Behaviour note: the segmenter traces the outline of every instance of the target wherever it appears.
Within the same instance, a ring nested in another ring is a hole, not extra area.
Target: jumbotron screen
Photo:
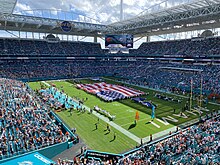
[[[111,45],[116,45],[118,44],[122,46],[122,47],[133,48],[133,35],[125,34],[127,35],[120,35],[108,34],[110,35],[105,35],[105,47],[107,48],[113,46]]]

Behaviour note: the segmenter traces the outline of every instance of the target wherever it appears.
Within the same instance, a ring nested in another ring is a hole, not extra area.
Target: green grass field
[[[198,116],[191,115],[187,113],[185,114],[189,117],[187,119],[180,117],[175,117],[178,121],[177,123],[169,121],[170,125],[165,125],[157,120],[156,119],[153,121],[157,126],[149,122],[151,119],[151,109],[144,106],[129,99],[111,102],[105,102],[93,95],[87,93],[82,90],[75,88],[75,85],[70,82],[62,81],[54,81],[51,83],[55,84],[58,89],[62,88],[67,95],[74,98],[79,99],[83,99],[87,98],[89,99],[83,103],[92,109],[96,104],[102,109],[107,110],[111,114],[116,116],[114,123],[120,126],[140,138],[144,138],[152,134],[158,133],[162,131],[177,125],[184,123],[193,119],[198,118]],[[97,130],[95,130],[95,124],[97,121],[97,117],[92,114],[87,113],[80,113],[75,110],[71,117],[68,111],[58,112],[59,117],[71,128],[75,126],[80,137],[85,141],[88,146],[92,149],[117,153],[120,153],[136,146],[136,142],[130,138],[126,136],[121,132],[113,128],[110,129],[112,130],[109,134],[105,131],[106,127],[106,123],[101,120]],[[156,110],[156,118],[163,119],[161,117],[172,116],[174,107],[176,110],[175,114],[179,114],[181,109],[187,100],[183,98],[176,96],[175,97],[182,100],[182,103],[178,103],[165,101],[154,97],[155,91],[141,88],[136,86],[130,86],[145,92],[149,92],[149,95],[145,96],[148,101],[151,100],[159,106]],[[40,89],[40,82],[33,82],[29,84],[31,88],[36,89]],[[136,126],[134,126],[135,112],[139,111],[140,118]],[[209,104],[205,106],[210,110],[214,109],[218,109],[219,107],[215,105]],[[87,79],[82,79],[80,83],[94,83],[94,81]],[[116,83],[119,84],[113,80],[109,80],[105,79],[106,82],[114,84]],[[117,138],[113,142],[113,132],[117,132]]]

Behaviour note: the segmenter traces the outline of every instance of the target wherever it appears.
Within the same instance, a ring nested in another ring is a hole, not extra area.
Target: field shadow
[[[152,122],[149,121],[144,124],[150,124]]]
[[[129,130],[135,127],[137,125],[134,123],[130,125],[128,129]]]
[[[103,135],[108,135],[110,132],[108,130],[108,132]]]
[[[76,115],[79,116],[83,114],[82,112],[76,111]]]

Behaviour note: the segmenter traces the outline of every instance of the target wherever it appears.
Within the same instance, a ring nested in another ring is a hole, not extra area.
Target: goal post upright
[[[203,78],[201,74],[201,79],[200,92],[200,108],[202,105],[202,94],[203,88],[202,90],[203,86]]]
[[[192,103],[193,89],[193,79],[191,77],[191,87],[190,100],[190,108],[189,106],[191,112],[192,108]]]

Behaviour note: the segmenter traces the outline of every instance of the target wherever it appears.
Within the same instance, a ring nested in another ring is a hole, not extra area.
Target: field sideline
[[[95,96],[87,93],[82,90],[75,88],[74,84],[64,81],[52,81],[52,83],[55,84],[58,89],[63,89],[65,93],[71,97],[79,99],[87,98],[89,99],[83,103],[92,109],[96,104],[102,109],[107,110],[111,114],[116,116],[114,123],[135,135],[140,138],[144,138],[152,134],[158,133],[164,130],[168,129],[196,118],[199,116],[192,115],[187,114],[188,118],[186,119],[176,116],[171,116],[178,120],[178,122],[168,122],[171,124],[166,125],[155,119],[151,124],[151,109],[134,102],[132,100],[128,99],[108,103],[101,100]],[[133,140],[114,128],[111,128],[111,131],[108,135],[105,130],[107,124],[101,120],[97,130],[95,130],[95,124],[97,121],[97,117],[88,113],[80,113],[75,110],[72,117],[68,111],[64,111],[57,113],[60,117],[70,128],[75,127],[77,128],[77,132],[79,135],[86,143],[92,149],[111,152],[120,153],[136,146],[138,144]],[[156,117],[162,120],[163,117],[169,116],[173,115],[173,110],[175,107],[176,111],[175,114],[179,114],[182,107],[185,103],[186,99],[179,97],[174,97],[182,100],[182,103],[177,103],[165,101],[154,97],[155,91],[132,86],[134,88],[139,89],[145,92],[149,92],[149,95],[145,96],[147,100],[151,100],[159,106],[156,110]],[[31,88],[36,89],[40,89],[40,82],[31,82],[29,84]],[[140,119],[137,123],[137,125],[134,125],[135,112],[138,110],[139,111]],[[219,107],[215,105],[208,104],[206,109],[218,109]],[[80,83],[93,83],[94,81],[87,79],[82,79]],[[117,138],[113,142],[113,132],[117,132]],[[108,83],[119,83],[114,81],[104,79]],[[48,81],[49,84],[51,81]],[[205,111],[203,114],[205,115]]]

